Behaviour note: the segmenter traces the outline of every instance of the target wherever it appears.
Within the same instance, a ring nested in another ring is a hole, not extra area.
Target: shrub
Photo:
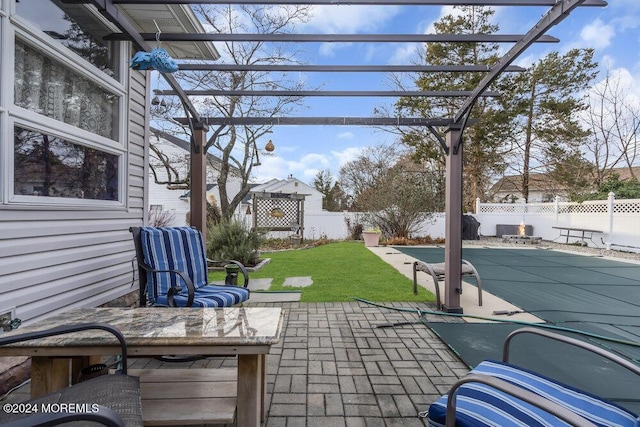
[[[150,209],[148,213],[148,225],[152,227],[165,227],[170,226],[173,222],[176,216],[172,212],[164,210]]]
[[[358,240],[362,239],[362,233],[364,229],[363,225],[359,223],[357,223],[353,225],[353,226],[350,230],[350,236],[352,240]]]
[[[210,226],[207,235],[207,253],[209,258],[216,259],[236,260],[248,266],[252,258],[252,254],[259,249],[264,239],[263,234],[257,231],[250,230],[244,223],[235,221],[223,222]]]

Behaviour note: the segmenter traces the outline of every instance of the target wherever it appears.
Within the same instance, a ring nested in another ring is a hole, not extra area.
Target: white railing
[[[524,204],[509,204],[481,203],[477,200],[475,218],[481,223],[480,234],[488,236],[496,236],[496,225],[518,225],[522,222],[533,227],[533,235],[541,237],[545,240],[557,240],[560,236],[560,230],[552,227],[567,227],[580,228],[601,231],[593,234],[593,238],[586,242],[591,246],[624,249],[632,251],[640,251],[640,199],[626,199],[616,200],[614,194],[610,192],[608,200],[588,201],[580,203],[563,202]],[[570,242],[578,239],[570,239]]]

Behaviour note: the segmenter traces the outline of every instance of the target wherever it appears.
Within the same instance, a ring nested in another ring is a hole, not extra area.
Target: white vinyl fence
[[[349,231],[348,222],[353,225],[364,222],[364,213],[354,212],[333,212],[323,211],[321,212],[305,212],[304,217],[304,239],[317,239],[321,237],[326,237],[330,239],[347,239],[351,237]],[[445,222],[444,213],[436,213],[431,220],[422,223],[416,235],[421,236],[429,235],[433,238],[444,238],[445,234]],[[269,232],[269,237],[276,238],[287,238],[293,233],[288,231]],[[250,227],[252,219],[251,215],[243,215],[244,219]],[[364,224],[365,228],[368,224]]]
[[[472,215],[480,222],[479,235],[484,236],[496,236],[497,225],[508,225],[517,226],[521,223],[532,227],[532,236],[540,236],[543,240],[565,242],[567,237],[560,237],[561,231],[552,227],[568,227],[597,230],[586,242],[590,246],[640,252],[640,199],[626,199],[616,200],[612,192],[608,200],[588,201],[581,203],[562,202],[521,204],[491,203],[476,203],[476,213]],[[304,223],[304,239],[316,239],[322,237],[333,239],[346,239],[350,238],[347,222],[354,224],[363,222],[364,214],[353,212],[324,212],[305,212]],[[423,223],[417,232],[417,236],[430,236],[434,238],[445,238],[445,213],[436,213],[431,220]],[[271,232],[269,237],[280,238],[288,238],[293,232]],[[251,225],[251,215],[246,215],[245,220]],[[569,244],[581,239],[569,238]]]
[[[590,201],[579,203],[567,202],[516,204],[481,203],[477,200],[475,217],[481,223],[480,234],[487,236],[496,236],[497,225],[518,225],[522,223],[533,226],[532,235],[541,237],[545,240],[566,242],[566,237],[560,237],[561,230],[552,227],[567,227],[596,230],[601,231],[593,234],[592,241],[586,240],[589,246],[593,246],[632,251],[640,251],[640,199],[624,199],[616,200],[614,194],[610,192],[608,200]],[[569,244],[579,239],[569,238]],[[561,233],[566,234],[566,230]]]

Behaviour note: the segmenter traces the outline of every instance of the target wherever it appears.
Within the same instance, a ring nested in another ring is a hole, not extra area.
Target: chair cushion
[[[198,230],[190,227],[141,227],[141,244],[145,262],[153,269],[162,270],[177,270],[185,272],[191,279],[196,289],[207,285],[207,264],[202,235]],[[158,296],[166,295],[170,287],[180,286],[184,294],[188,293],[185,285],[178,275],[169,273],[155,273],[147,272],[148,299],[151,304],[156,304]]]
[[[248,300],[249,296],[249,290],[245,288],[241,288],[229,286],[216,286],[210,285],[200,288],[196,293],[191,307],[229,307]],[[188,299],[185,293],[182,295],[174,295],[174,303],[179,307],[185,307]],[[156,305],[169,306],[166,295],[159,295],[156,300]]]
[[[208,285],[198,288],[195,294],[195,298],[209,298],[217,296],[219,294],[224,294],[224,298],[230,298],[232,305],[239,304],[249,299],[250,292],[249,289],[241,287],[231,286]]]
[[[507,363],[494,361],[483,361],[469,373],[488,375],[506,381],[549,399],[600,426],[639,426],[640,422],[637,415],[611,402],[530,371]],[[566,423],[536,407],[481,383],[466,383],[458,389],[456,427],[509,426],[547,426],[551,427],[568,425]],[[428,420],[430,426],[445,426],[447,394],[429,407]]]

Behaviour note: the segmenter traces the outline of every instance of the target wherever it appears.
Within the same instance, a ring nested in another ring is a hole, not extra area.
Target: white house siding
[[[126,86],[129,99],[129,113],[125,122],[126,134],[124,164],[126,180],[123,186],[125,206],[115,207],[50,205],[33,203],[12,203],[8,197],[11,176],[5,155],[0,156],[0,180],[3,184],[0,201],[0,313],[11,312],[26,324],[77,307],[90,307],[100,305],[132,291],[132,271],[133,245],[128,227],[143,224],[145,208],[146,163],[145,144],[148,119],[148,79],[145,73],[132,70]],[[0,110],[0,148],[2,153],[10,153],[13,137],[8,123],[9,115],[7,105],[11,100],[4,97]],[[13,63],[2,68],[4,79],[2,88],[11,87]],[[13,48],[5,39],[2,46],[2,58],[13,57]],[[0,13],[1,24],[7,29],[8,17]]]
[[[149,181],[149,206],[160,206],[162,210],[173,214],[173,220],[168,226],[186,226],[186,215],[190,210],[190,201],[187,189],[169,189],[166,184],[157,184],[153,174],[150,169],[148,173]],[[152,130],[151,143],[168,158],[171,164],[179,173],[179,178],[184,178],[188,174],[190,152],[182,147],[188,147],[188,142],[180,140],[175,143],[162,137],[158,137]],[[207,179],[208,187],[216,183],[220,160],[209,155],[207,166]],[[227,180],[226,188],[229,199],[233,198],[241,189],[241,181],[237,174],[233,174],[233,168]],[[167,180],[166,169],[161,164],[154,152],[150,150],[150,164],[155,165],[158,181],[162,182]],[[215,198],[217,205],[220,206],[218,186],[213,186],[207,193]],[[246,206],[238,208],[243,212]]]
[[[174,226],[182,226],[186,225],[186,214],[191,210],[187,199],[179,199],[189,190],[181,189],[168,189],[166,184],[159,184],[154,181],[154,176],[149,167],[148,175],[149,183],[149,206],[161,206],[163,211],[170,212],[173,216],[173,221],[167,225]],[[170,142],[162,138],[158,138],[152,134],[150,138],[151,143],[172,161],[172,165],[180,172],[180,178],[184,178],[188,171],[189,153],[185,150]],[[159,181],[167,181],[167,176],[166,170],[160,166],[160,162],[152,151],[149,151],[150,161],[156,168],[156,172]]]

